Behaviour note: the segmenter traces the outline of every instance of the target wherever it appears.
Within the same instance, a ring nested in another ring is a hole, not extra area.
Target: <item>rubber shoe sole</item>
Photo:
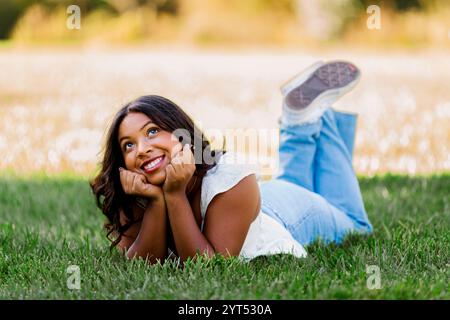
[[[355,86],[359,79],[360,75],[359,69],[354,65],[348,62],[342,61],[334,61],[318,66],[316,70],[312,72],[306,80],[288,92],[285,101],[288,108],[292,110],[302,111],[314,102],[318,101],[322,98],[330,97],[335,100],[349,91]]]

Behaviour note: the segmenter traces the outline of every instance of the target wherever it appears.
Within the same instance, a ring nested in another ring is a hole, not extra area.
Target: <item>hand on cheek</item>
[[[171,162],[167,165],[166,170],[166,177],[165,181],[163,185],[163,191],[166,193],[185,193],[187,185],[189,181],[192,177],[195,171],[195,160],[189,144],[186,144],[183,148],[180,143],[174,147],[172,151]]]
[[[122,187],[125,193],[130,195],[139,196],[155,199],[163,196],[162,188],[158,186],[149,183],[144,175],[122,168],[119,168],[120,174],[120,178]]]

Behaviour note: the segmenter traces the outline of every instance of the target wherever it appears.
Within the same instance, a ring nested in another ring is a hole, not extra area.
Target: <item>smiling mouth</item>
[[[143,164],[141,167],[142,170],[146,173],[150,173],[154,171],[159,168],[162,164],[164,160],[165,156],[163,155],[156,158],[154,158],[143,163]]]

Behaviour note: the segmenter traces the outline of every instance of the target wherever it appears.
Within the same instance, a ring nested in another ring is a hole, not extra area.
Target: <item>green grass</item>
[[[425,177],[386,176],[360,179],[366,206],[375,231],[370,237],[351,235],[341,246],[316,244],[306,247],[309,255],[305,260],[282,255],[258,258],[247,264],[235,259],[215,259],[190,262],[182,269],[171,263],[149,267],[144,261],[127,261],[115,251],[110,255],[107,241],[101,228],[103,217],[96,209],[86,179],[69,176],[47,177],[43,175],[22,178],[9,174],[3,174],[0,178],[0,299],[252,299],[380,299],[449,299],[450,254],[450,174]],[[366,265],[378,265],[381,273],[381,290],[367,289]],[[69,290],[66,285],[68,265],[79,265],[81,273],[81,290]]]

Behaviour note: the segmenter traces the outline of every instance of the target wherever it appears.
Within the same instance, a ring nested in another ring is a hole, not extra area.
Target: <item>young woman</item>
[[[358,183],[352,167],[352,155],[356,121],[355,115],[338,112],[330,108],[333,102],[354,87],[360,76],[359,70],[351,63],[337,61],[328,63],[318,62],[281,87],[284,99],[282,116],[280,120],[280,172],[274,179],[261,183],[253,167],[240,164],[234,154],[222,150],[213,152],[208,141],[185,112],[171,101],[159,96],[143,96],[129,103],[118,112],[109,130],[100,174],[90,183],[99,207],[109,220],[105,225],[109,235],[115,236],[112,246],[117,245],[129,258],[144,257],[151,263],[162,262],[169,257],[178,257],[183,261],[197,254],[235,256],[251,259],[257,256],[281,253],[288,253],[300,257],[307,256],[303,246],[319,238],[326,242],[341,242],[344,236],[350,232],[370,233],[372,229],[365,210]]]

